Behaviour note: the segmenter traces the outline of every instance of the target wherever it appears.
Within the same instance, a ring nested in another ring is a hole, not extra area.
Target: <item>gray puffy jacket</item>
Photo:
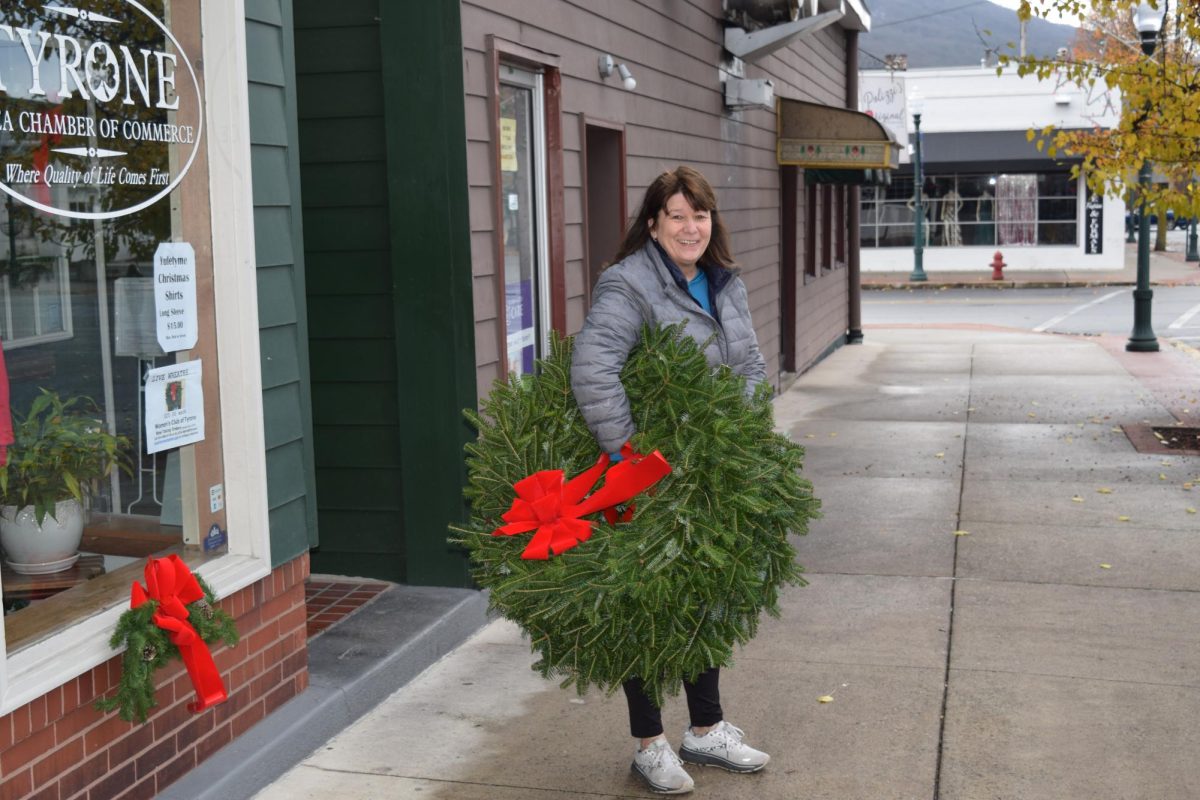
[[[686,323],[685,333],[701,344],[708,342],[705,353],[709,366],[729,365],[735,373],[746,377],[748,397],[766,376],[765,362],[759,350],[743,282],[735,274],[717,290],[714,297],[718,320],[703,310],[685,289],[676,283],[656,246],[650,241],[642,249],[604,271],[594,290],[591,310],[574,343],[571,376],[573,392],[585,420],[604,452],[615,453],[635,432],[627,397],[619,376],[631,350],[639,342],[643,324],[654,327]]]

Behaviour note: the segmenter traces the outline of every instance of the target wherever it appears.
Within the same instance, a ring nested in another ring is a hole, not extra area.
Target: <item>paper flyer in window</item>
[[[159,244],[154,257],[154,286],[156,331],[159,344],[166,353],[193,348],[197,340],[197,302],[195,256],[194,250],[190,244],[181,242],[168,242]]]
[[[154,369],[147,372],[144,391],[145,399],[146,452],[150,454],[200,441],[205,438],[205,424],[201,361],[195,360]]]

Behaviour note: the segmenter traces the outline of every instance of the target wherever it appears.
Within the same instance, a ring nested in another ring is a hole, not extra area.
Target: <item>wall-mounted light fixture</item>
[[[637,84],[628,67],[623,63],[619,64],[615,64],[614,60],[610,54],[605,54],[599,57],[598,65],[599,73],[602,78],[607,78],[613,73],[614,69],[622,80],[623,88],[628,91],[632,91],[636,88]]]

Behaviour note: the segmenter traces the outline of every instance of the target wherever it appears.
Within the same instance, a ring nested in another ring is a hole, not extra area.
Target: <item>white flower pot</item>
[[[20,574],[44,574],[69,569],[79,557],[78,550],[82,537],[84,522],[84,510],[77,500],[70,498],[56,503],[53,516],[47,514],[41,526],[37,525],[34,506],[30,505],[19,509],[13,505],[0,506],[0,541],[6,554],[6,564]]]

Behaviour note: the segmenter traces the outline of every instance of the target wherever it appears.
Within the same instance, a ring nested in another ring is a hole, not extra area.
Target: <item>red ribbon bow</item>
[[[645,457],[637,453],[627,444],[620,449],[623,459],[605,473],[610,461],[609,455],[603,453],[594,466],[567,482],[563,470],[546,470],[535,473],[514,484],[516,495],[511,507],[502,517],[507,524],[493,531],[492,535],[513,535],[537,529],[535,534],[522,554],[522,559],[545,560],[552,554],[560,554],[590,538],[595,522],[580,517],[603,510],[609,522],[626,521],[632,517],[632,507],[619,516],[614,507],[631,499],[671,472],[671,467],[658,450]],[[583,499],[603,473],[605,477],[605,485],[585,500]]]
[[[155,624],[167,632],[171,642],[177,646],[196,692],[197,700],[187,706],[190,712],[198,713],[227,699],[226,692],[208,646],[188,621],[189,612],[186,605],[204,597],[204,593],[195,577],[184,562],[176,554],[163,558],[150,558],[144,572],[146,587],[135,581],[131,589],[131,608],[137,608],[152,599],[159,604],[152,617]]]

